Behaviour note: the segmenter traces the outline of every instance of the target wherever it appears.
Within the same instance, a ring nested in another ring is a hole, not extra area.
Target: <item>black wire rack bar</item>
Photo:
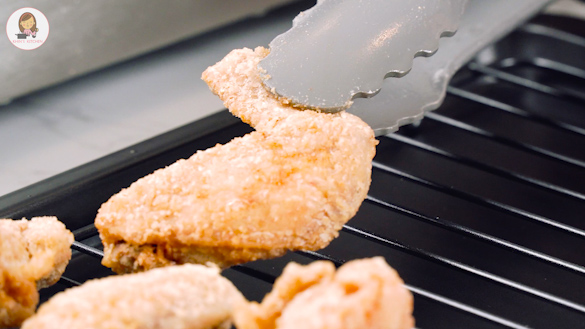
[[[59,283],[60,283],[68,287],[69,288],[77,286],[81,286],[79,285],[83,284],[75,280],[68,278],[64,276],[61,276]]]
[[[513,74],[491,67],[490,67],[473,62],[466,67],[473,71],[486,75],[530,89],[557,97],[565,97],[569,99],[573,99],[581,102],[585,102],[585,95],[568,90],[556,88]]]
[[[407,246],[395,241],[384,238],[377,235],[351,226],[344,225],[342,230],[347,232],[387,246],[403,250],[413,255],[423,258],[435,261],[441,264],[458,269],[464,272],[478,276],[491,281],[526,293],[566,307],[585,314],[585,306],[545,292],[540,290],[505,278],[467,265],[420,249]]]
[[[72,232],[76,241],[80,241],[90,237],[98,235],[98,231],[93,222],[76,230]]]
[[[518,31],[534,35],[539,35],[543,36],[570,44],[578,48],[585,49],[585,37],[556,28],[542,24],[530,23],[519,27]],[[536,56],[530,59],[530,62],[534,65],[539,67],[574,76],[585,80],[585,69],[581,68],[561,62]]]
[[[523,325],[518,323],[501,317],[485,311],[465,304],[446,297],[435,294],[426,290],[422,289],[409,285],[405,284],[405,287],[410,290],[413,294],[417,294],[433,300],[440,303],[445,304],[457,309],[474,315],[481,318],[501,325],[509,328],[518,329],[529,329],[529,327]]]
[[[574,76],[578,78],[585,79],[585,70],[580,69],[563,63],[548,59],[544,58],[534,58],[530,63],[537,67],[547,69],[561,73]]]
[[[306,250],[307,251],[297,251],[297,253],[305,256],[311,259],[316,260],[325,260],[330,261],[336,265],[338,267],[345,263],[345,260],[341,260],[318,252]]]
[[[584,38],[573,33],[570,33],[553,27],[547,26],[540,24],[529,23],[519,27],[519,30],[528,33],[532,34],[536,34],[546,36],[550,38],[555,39],[575,45],[582,48],[585,48],[585,38]]]
[[[247,275],[261,280],[267,283],[272,284],[276,281],[276,276],[245,266],[241,265],[236,265],[230,268],[234,269],[234,270]]]
[[[533,114],[521,109],[487,97],[455,87],[450,86],[446,89],[449,94],[481,104],[516,115],[545,124],[572,132],[584,136],[585,134],[585,129],[568,123],[554,120],[548,118]],[[433,111],[426,114],[427,118],[429,114],[433,114]]]
[[[545,225],[585,238],[585,230],[580,229],[521,209],[493,200],[481,197],[427,180],[407,173],[385,165],[376,161],[373,162],[373,167],[388,173],[416,182],[447,194],[451,195],[482,205],[494,208],[520,217],[529,220],[533,220]]]
[[[439,220],[422,214],[418,212],[398,206],[368,195],[366,202],[370,202],[384,207],[390,210],[424,221],[432,223],[439,226],[495,245],[499,247],[513,251],[557,266],[577,273],[585,275],[585,267],[536,251],[508,241],[495,237],[449,221],[444,219]]]
[[[585,194],[574,191],[557,185],[534,178],[512,172],[489,165],[467,158],[455,154],[421,142],[400,134],[391,134],[383,136],[401,142],[447,158],[494,174],[521,182],[526,183],[578,199],[585,201]]]
[[[78,251],[82,252],[89,255],[99,258],[103,258],[104,254],[101,250],[76,241],[74,241],[72,245],[72,249]]]
[[[564,162],[581,168],[585,168],[585,162],[583,161],[566,156],[547,150],[543,148],[528,144],[506,138],[480,128],[476,127],[455,119],[444,116],[436,112],[429,112],[425,114],[425,118],[467,131],[468,132],[517,148],[535,154],[548,157],[555,160]]]

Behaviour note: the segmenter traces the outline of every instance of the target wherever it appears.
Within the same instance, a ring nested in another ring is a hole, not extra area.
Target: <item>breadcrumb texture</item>
[[[381,329],[410,329],[414,327],[413,308],[413,298],[410,292],[403,286],[403,282],[395,270],[388,266],[382,257],[350,261],[339,268],[336,272],[332,262],[318,261],[306,266],[292,263],[286,266],[283,273],[276,281],[272,291],[264,299],[261,304],[254,302],[239,304],[234,315],[234,320],[238,329],[287,329],[291,328],[316,329],[360,329],[364,328]]]
[[[71,251],[70,247],[74,240],[73,234],[55,217],[34,217],[30,221],[25,219],[18,220],[0,219],[0,327],[16,327],[33,314],[39,301],[38,289],[47,287],[57,282],[64,271],[71,257]]]
[[[123,275],[91,280],[80,286],[69,289],[56,295],[40,307],[36,315],[28,319],[21,329],[50,329],[73,328],[96,329],[125,329],[129,328],[144,329],[191,329],[230,328],[233,309],[236,304],[240,304],[246,300],[233,284],[219,274],[219,268],[188,264],[187,265],[166,267],[142,273]]]
[[[371,177],[371,162],[374,156],[376,142],[372,129],[359,118],[348,113],[329,114],[297,110],[281,103],[263,87],[256,65],[269,51],[263,48],[235,50],[203,73],[203,78],[231,112],[254,127],[256,131],[222,145],[198,152],[188,159],[180,160],[137,181],[114,196],[100,208],[95,222],[105,247],[104,265],[111,267],[117,272],[133,272],[155,267],[187,262],[203,263],[209,261],[225,267],[262,258],[276,257],[290,250],[316,250],[325,247],[338,234],[338,230],[356,213],[369,188]]]

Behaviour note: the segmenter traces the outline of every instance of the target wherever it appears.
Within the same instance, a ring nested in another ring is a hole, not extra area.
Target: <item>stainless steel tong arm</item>
[[[412,71],[404,77],[397,79],[386,79],[379,94],[369,99],[357,99],[348,111],[359,116],[373,128],[377,135],[387,134],[397,130],[399,126],[421,119],[425,112],[436,109],[442,102],[445,96],[448,83],[455,72],[480,51],[509,32],[543,8],[551,0],[470,0],[456,35],[450,38],[441,39],[438,53],[429,58],[418,58],[414,61]],[[489,57],[489,48],[482,54]]]
[[[385,78],[403,76],[409,72],[414,58],[418,56],[430,56],[438,49],[440,37],[452,35],[456,31],[467,0],[319,0],[315,6],[296,17],[290,30],[275,38],[270,44],[271,53],[258,65],[263,74],[265,86],[280,96],[296,105],[326,111],[336,111],[350,107],[353,98],[373,96],[379,91]]]

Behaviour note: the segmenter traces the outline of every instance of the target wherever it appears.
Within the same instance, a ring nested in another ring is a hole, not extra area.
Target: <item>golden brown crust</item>
[[[198,265],[187,265],[166,267],[142,273],[108,277],[89,281],[78,287],[69,289],[56,295],[40,307],[36,315],[26,321],[21,329],[83,328],[88,329],[124,329],[129,328],[152,329],[158,328],[173,329],[191,329],[230,328],[232,314],[234,305],[244,303],[244,298],[234,285],[228,280],[219,275],[219,269]]]
[[[376,141],[372,129],[358,118],[348,113],[329,114],[298,110],[280,103],[263,87],[256,68],[258,61],[266,55],[266,50],[259,48],[255,51],[247,49],[233,51],[221,61],[204,72],[203,78],[233,113],[252,125],[256,131],[223,145],[218,145],[158,171],[139,180],[113,197],[101,207],[96,218],[96,225],[106,248],[104,264],[115,267],[111,252],[121,242],[126,243],[131,251],[146,246],[174,248],[178,247],[209,248],[226,254],[218,255],[217,264],[232,264],[256,259],[257,255],[272,255],[272,251],[290,249],[316,250],[325,247],[338,233],[343,224],[354,215],[365,197],[370,184],[371,162],[375,152]],[[230,255],[238,255],[237,250],[254,257],[229,259]],[[143,266],[124,265],[129,271]],[[129,259],[133,257],[122,257],[118,254],[116,259]]]
[[[36,217],[29,220],[24,219],[20,220],[0,219],[0,327],[7,327],[18,326],[27,318],[33,314],[39,299],[38,289],[50,286],[58,281],[71,257],[71,251],[70,247],[73,242],[73,234],[65,228],[65,226],[54,217]]]
[[[331,262],[321,261],[317,261],[305,266],[294,263],[287,264],[281,276],[277,278],[271,292],[266,295],[261,304],[254,302],[238,305],[234,313],[235,321],[239,329],[256,329],[275,328],[277,320],[281,317],[282,313],[289,303],[300,293],[326,280],[330,280],[335,274],[335,267]],[[303,327],[299,323],[299,328]]]
[[[167,245],[144,245],[138,246],[122,242],[115,244],[109,244],[105,246],[104,252],[109,255],[104,261],[104,265],[110,268],[117,273],[129,273],[145,271],[150,269],[172,265],[189,263],[200,264],[213,263],[222,268],[226,268],[233,265],[259,259],[272,258],[284,255],[287,249],[263,249],[219,247]]]
[[[272,291],[265,297],[261,304],[254,302],[239,304],[235,311],[234,320],[239,329],[284,329],[295,328],[318,329],[356,329],[360,328],[411,329],[415,325],[412,315],[413,299],[409,291],[403,286],[403,282],[395,271],[389,267],[381,257],[352,261],[345,264],[336,272],[331,262],[320,261],[304,266],[292,263],[287,266],[282,274],[276,281]]]

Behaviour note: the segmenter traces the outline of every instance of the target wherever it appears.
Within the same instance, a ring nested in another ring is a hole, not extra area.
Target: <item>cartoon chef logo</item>
[[[15,11],[9,18],[7,22],[6,30],[8,38],[13,45],[20,49],[29,50],[35,49],[41,46],[47,39],[49,32],[49,24],[47,19],[43,13],[34,8],[22,8]]]

